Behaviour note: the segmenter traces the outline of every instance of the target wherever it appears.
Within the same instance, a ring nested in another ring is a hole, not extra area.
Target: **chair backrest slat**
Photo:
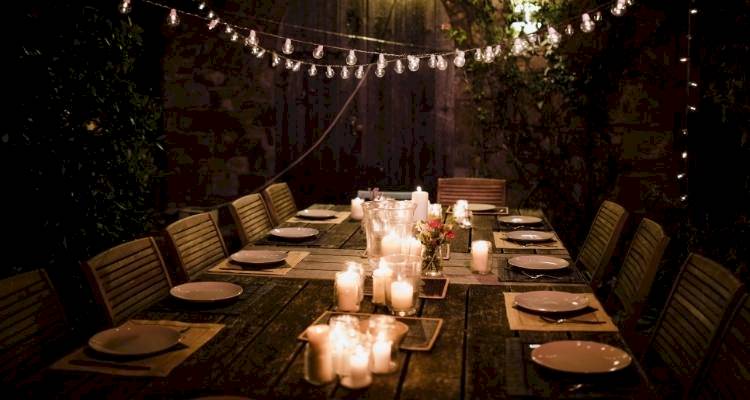
[[[237,227],[240,238],[243,246],[255,241],[265,236],[270,229],[274,228],[264,201],[260,194],[251,194],[242,197],[232,202],[230,206],[230,211]]]
[[[576,263],[589,278],[593,287],[598,287],[602,281],[621,233],[628,214],[622,206],[610,201],[604,201],[600,207],[593,221],[588,234],[579,252]]]
[[[438,178],[437,202],[447,206],[452,204],[459,200],[463,199],[469,202],[491,204],[498,206],[506,206],[506,181],[502,179],[484,178],[462,178],[453,177],[449,178]]]
[[[142,309],[166,296],[172,285],[160,252],[153,238],[149,237],[131,241],[111,248],[88,260],[83,266],[87,277],[97,299],[104,309],[109,323],[113,325],[117,325]]]
[[[270,185],[262,192],[273,223],[276,225],[282,223],[295,214],[298,210],[289,186],[285,182]]]
[[[41,368],[58,356],[60,352],[66,350],[61,344],[68,338],[68,328],[59,299],[44,270],[35,270],[4,279],[0,283],[0,375],[3,383],[11,383],[32,373]]]
[[[227,250],[218,226],[211,213],[206,212],[184,218],[169,225],[166,229],[167,238],[176,261],[180,269],[180,274],[183,280],[192,280],[220,261],[227,257]]]
[[[714,346],[720,328],[729,315],[741,292],[742,284],[725,268],[708,258],[695,254],[690,254],[684,264],[679,274],[656,326],[646,356],[658,355],[679,381],[683,391],[689,389]]]

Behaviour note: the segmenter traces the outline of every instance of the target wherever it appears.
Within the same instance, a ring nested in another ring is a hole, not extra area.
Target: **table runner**
[[[545,242],[536,242],[518,243],[513,241],[507,240],[506,232],[493,232],[493,236],[495,248],[500,249],[549,249],[564,250],[565,248],[556,233],[554,234],[553,241]]]
[[[149,320],[129,320],[121,326],[136,324],[159,325],[173,327],[178,330],[190,328],[183,333],[179,344],[172,350],[163,352],[155,355],[142,358],[117,360],[117,359],[95,357],[87,346],[82,347],[52,364],[50,368],[60,370],[94,372],[125,376],[146,376],[165,377],[176,367],[216,335],[226,325],[211,323],[189,323],[166,320],[153,321]]]
[[[580,320],[607,321],[603,324],[593,324],[566,322],[562,323],[549,322],[542,320],[538,314],[523,311],[514,307],[515,297],[521,293],[513,292],[503,292],[504,298],[506,314],[507,319],[512,330],[553,331],[585,331],[608,332],[618,332],[618,328],[614,324],[594,295],[589,293],[580,295],[588,297],[590,307],[596,309],[590,313],[571,317]]]
[[[249,275],[268,275],[281,276],[285,275],[311,253],[307,251],[289,251],[286,260],[285,264],[281,264],[270,268],[265,269],[243,268],[242,266],[235,264],[228,258],[224,260],[210,269],[209,272],[213,273],[226,274]]]
[[[349,211],[337,211],[335,218],[324,219],[316,220],[317,219],[300,218],[293,216],[286,220],[287,223],[300,223],[323,224],[339,224],[347,220],[352,212]]]

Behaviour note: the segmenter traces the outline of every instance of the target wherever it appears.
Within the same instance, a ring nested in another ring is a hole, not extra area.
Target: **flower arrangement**
[[[424,247],[422,263],[422,274],[432,276],[442,276],[442,269],[440,253],[440,249],[443,243],[454,238],[453,225],[449,223],[444,223],[439,219],[432,219],[427,221],[420,221],[416,223],[415,228],[416,237]]]

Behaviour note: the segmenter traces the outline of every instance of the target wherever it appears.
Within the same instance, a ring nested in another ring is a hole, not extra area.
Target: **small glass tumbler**
[[[335,274],[334,289],[334,297],[335,307],[337,311],[348,312],[355,312],[359,311],[360,304],[363,294],[363,289],[362,278],[360,274],[353,271],[348,270],[344,271],[340,271]]]

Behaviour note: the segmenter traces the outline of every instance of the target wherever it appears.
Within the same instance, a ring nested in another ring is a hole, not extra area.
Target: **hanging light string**
[[[492,63],[496,57],[510,53],[515,56],[525,55],[532,46],[545,40],[552,46],[557,46],[563,37],[560,31],[551,25],[547,26],[546,34],[541,33],[542,28],[539,23],[537,31],[517,37],[511,42],[466,49],[445,50],[429,53],[395,53],[374,51],[330,45],[325,45],[315,42],[287,37],[235,24],[224,20],[212,10],[202,1],[196,1],[198,10],[206,15],[180,10],[152,0],[140,0],[147,4],[169,10],[167,21],[169,25],[174,26],[179,23],[178,13],[184,15],[208,21],[208,30],[223,30],[229,37],[231,41],[242,41],[252,52],[259,59],[270,53],[271,66],[275,67],[283,63],[284,67],[294,72],[300,71],[303,64],[307,67],[307,71],[310,76],[316,75],[321,68],[327,78],[334,78],[338,69],[342,79],[349,79],[353,69],[355,78],[361,79],[364,75],[364,67],[376,66],[375,75],[379,77],[384,76],[388,66],[393,64],[393,70],[399,75],[407,69],[414,72],[418,70],[422,60],[427,59],[428,68],[447,69],[447,58],[451,57],[455,66],[459,68],[464,67],[467,55],[472,57],[477,62]],[[632,4],[632,0],[615,0],[600,5],[581,14],[579,29],[588,34],[595,29],[596,23],[602,21],[602,10],[609,8],[612,15],[617,16],[623,15],[627,7]],[[313,47],[312,57],[317,60],[323,59],[326,49],[333,49],[346,53],[345,64],[331,64],[300,59],[289,56],[295,53],[295,44]],[[283,40],[281,55],[275,51],[260,45],[260,36]],[[575,33],[574,22],[580,18],[572,18],[558,22],[559,29],[569,36]],[[359,63],[358,53],[377,56],[376,62]],[[126,13],[131,9],[131,0],[122,0],[119,7],[121,12]],[[413,48],[422,46],[406,45]]]
[[[688,140],[690,114],[697,112],[697,108],[693,103],[691,99],[695,97],[691,95],[691,92],[698,87],[698,83],[692,79],[691,70],[692,59],[691,54],[693,35],[693,19],[697,17],[698,10],[695,6],[695,0],[691,0],[687,12],[687,20],[686,47],[685,54],[679,58],[680,62],[685,64],[686,77],[685,82],[685,96],[686,94],[685,109],[683,115],[683,123],[681,131],[682,135],[682,150],[680,153],[680,170],[676,177],[680,184],[680,189],[682,193],[680,197],[681,202],[686,202],[688,198],[688,177],[687,172],[689,168],[687,144]]]

